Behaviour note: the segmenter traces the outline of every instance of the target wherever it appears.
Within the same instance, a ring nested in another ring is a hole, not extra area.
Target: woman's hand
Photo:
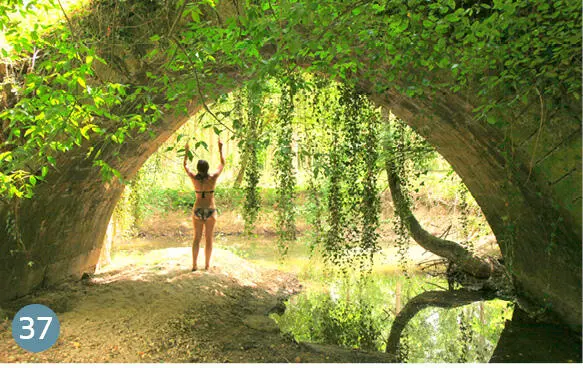
[[[188,141],[185,145],[184,156],[183,163],[185,168],[186,168],[187,162],[189,155],[189,146]]]
[[[218,141],[218,143],[220,159],[220,163],[216,173],[217,177],[219,176],[222,171],[225,165],[225,159],[223,153],[223,143],[219,136]]]
[[[186,172],[190,177],[194,177],[194,174],[189,170],[187,162],[189,155],[189,146],[188,141],[185,145],[185,149],[183,162],[183,166]]]

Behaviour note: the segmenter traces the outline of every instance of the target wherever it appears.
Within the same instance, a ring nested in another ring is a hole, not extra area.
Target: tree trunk
[[[248,154],[245,152],[242,156],[242,157],[239,170],[234,182],[233,186],[236,188],[239,188],[241,184],[244,177],[244,175],[248,160]]]
[[[385,165],[389,185],[395,208],[399,216],[405,223],[412,237],[420,246],[437,255],[445,258],[457,264],[464,271],[480,279],[486,279],[491,276],[493,269],[493,265],[487,260],[475,256],[459,244],[455,242],[439,238],[430,234],[421,226],[409,207],[401,189],[400,180],[397,174],[394,162],[387,159]]]
[[[402,332],[410,320],[420,311],[428,307],[453,308],[469,304],[474,302],[493,299],[496,295],[492,292],[480,291],[474,291],[462,289],[453,291],[427,291],[416,296],[407,303],[400,313],[396,316],[391,328],[390,334],[387,340],[385,352],[396,356],[400,345],[400,339]]]

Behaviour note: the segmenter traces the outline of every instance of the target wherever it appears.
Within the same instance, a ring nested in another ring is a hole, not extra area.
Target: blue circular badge
[[[22,348],[31,352],[41,352],[48,349],[54,345],[60,333],[60,324],[56,315],[49,307],[39,304],[31,304],[20,309],[15,316],[12,322],[12,335],[17,344]]]

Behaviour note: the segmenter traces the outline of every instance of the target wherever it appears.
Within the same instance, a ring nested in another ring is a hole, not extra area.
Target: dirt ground
[[[57,313],[61,326],[61,334],[56,344],[45,352],[29,353],[19,347],[12,338],[9,320],[0,324],[0,362],[380,362],[387,361],[388,357],[378,353],[364,353],[337,348],[297,343],[288,336],[283,336],[268,313],[290,295],[299,291],[302,287],[294,275],[256,266],[223,249],[215,249],[213,254],[214,264],[210,271],[190,272],[190,249],[186,247],[173,247],[149,251],[141,264],[118,262],[106,267],[89,279],[63,284],[56,288],[45,290],[3,306],[5,314],[12,316],[22,306],[33,303],[46,304]]]

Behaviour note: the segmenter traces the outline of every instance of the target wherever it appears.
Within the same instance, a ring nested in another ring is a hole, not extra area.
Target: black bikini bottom
[[[195,208],[193,212],[194,216],[204,221],[212,216],[216,210],[217,209],[209,208]]]

